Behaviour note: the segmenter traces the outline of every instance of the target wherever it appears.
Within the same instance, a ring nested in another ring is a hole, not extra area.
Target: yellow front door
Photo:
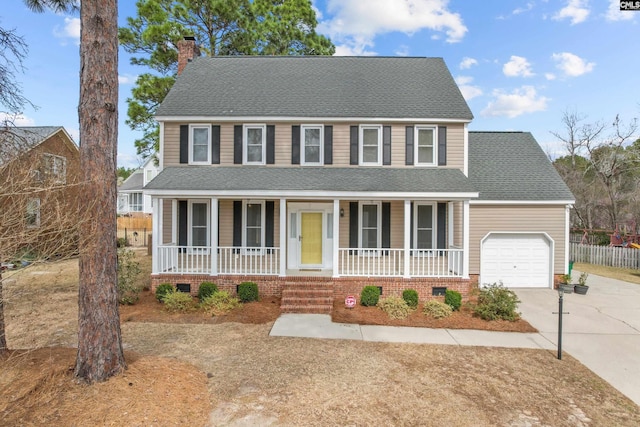
[[[322,265],[322,219],[323,213],[309,213],[301,212],[301,230],[300,234],[301,238],[301,265]]]

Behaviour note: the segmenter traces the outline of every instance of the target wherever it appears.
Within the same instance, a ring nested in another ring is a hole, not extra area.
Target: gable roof
[[[479,200],[502,201],[558,201],[573,202],[575,198],[530,132],[469,132],[469,178],[479,193]]]
[[[27,152],[40,144],[56,133],[62,131],[76,149],[78,148],[66,131],[60,126],[41,126],[39,127],[6,127],[0,128],[0,165],[7,163],[11,160],[20,155]]]
[[[118,188],[118,192],[134,191],[135,190],[142,191],[144,174],[142,169],[136,169]]]
[[[225,57],[199,57],[189,63],[157,110],[156,119],[161,120],[184,117],[268,117],[349,118],[376,118],[441,119],[469,121],[474,117],[442,58],[396,57],[274,56],[229,56]]]

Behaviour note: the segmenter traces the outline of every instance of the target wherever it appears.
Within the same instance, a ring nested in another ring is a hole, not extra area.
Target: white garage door
[[[481,259],[481,278],[482,284],[491,284],[501,282],[507,287],[550,287],[551,252],[550,243],[544,235],[534,234],[501,234],[495,233],[489,235],[482,244]]]

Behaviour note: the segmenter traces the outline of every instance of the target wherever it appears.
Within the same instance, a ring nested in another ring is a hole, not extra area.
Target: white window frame
[[[200,124],[190,124],[189,127],[189,137],[188,148],[189,164],[196,165],[206,165],[211,164],[211,146],[212,142],[211,127],[210,125]],[[194,161],[194,131],[197,129],[207,129],[207,159],[203,161]]]
[[[378,166],[382,165],[382,153],[383,149],[382,145],[383,137],[383,125],[359,125],[359,138],[358,142],[359,146],[359,165],[366,166]],[[364,138],[364,130],[376,129],[378,132],[377,159],[376,162],[365,162],[364,159],[364,144],[363,146]]]
[[[301,165],[309,165],[316,166],[324,164],[324,125],[300,125],[300,133],[300,161]],[[306,147],[305,130],[309,129],[319,129],[319,159],[317,162],[313,162],[307,161],[306,156]]]
[[[40,213],[41,202],[39,198],[30,198],[27,200],[26,211],[26,219],[25,217],[27,228],[36,228],[40,227],[41,219],[41,211]],[[28,219],[30,215],[35,215],[35,222],[32,224],[30,224]],[[35,202],[35,208],[32,213],[31,209],[31,203]]]
[[[243,157],[243,164],[248,165],[266,165],[266,124],[244,124],[243,127],[243,151],[242,149]],[[261,161],[248,161],[248,131],[251,129],[262,129],[262,146]]]
[[[145,172],[145,185],[151,181],[156,175],[155,172],[157,172],[153,169],[147,169]],[[209,154],[210,152],[212,150],[209,150]]]
[[[211,233],[210,232],[211,223],[210,204],[208,200],[200,199],[188,199],[187,224],[187,244],[190,248],[194,246],[193,241],[193,204],[205,204],[207,212],[206,213],[206,245],[201,248],[207,251],[211,245],[210,238]]]
[[[266,200],[243,200],[242,211],[242,246],[246,252],[254,253],[261,252],[261,249],[265,247],[265,235],[266,213]],[[260,225],[260,247],[247,247],[247,231],[248,227],[247,220],[247,207],[249,205],[258,204],[261,206]]]
[[[143,194],[142,192],[133,192],[128,194],[128,199],[129,211],[134,212],[142,212],[143,210],[144,201]],[[139,203],[132,203],[132,201],[135,202],[139,201]],[[140,199],[138,200],[135,199]]]
[[[416,125],[414,128],[414,153],[415,165],[420,166],[428,166],[430,167],[437,166],[438,152],[438,130],[437,126],[429,125]],[[433,130],[433,162],[419,162],[419,130]]]
[[[377,205],[377,220],[376,227],[377,231],[376,242],[376,249],[381,248],[382,244],[382,232],[381,228],[382,224],[382,203],[378,201],[360,201],[358,208],[358,248],[363,249],[369,252],[373,255],[378,252],[371,248],[363,248],[362,244],[363,224],[363,207],[370,205]]]
[[[434,202],[415,202],[413,208],[413,226],[411,230],[413,238],[413,244],[411,249],[415,250],[414,255],[420,254],[419,250],[420,251],[430,251],[436,249],[437,218],[437,204]],[[431,206],[432,210],[432,222],[431,226],[432,236],[432,249],[417,248],[418,242],[418,210],[419,206]]]
[[[44,161],[45,175],[52,178],[54,183],[61,184],[66,184],[66,159],[65,157],[48,153],[43,154]]]

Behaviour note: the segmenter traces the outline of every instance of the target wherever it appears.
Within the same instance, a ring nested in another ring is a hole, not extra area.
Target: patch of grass
[[[578,271],[624,281],[640,285],[640,270],[634,269],[627,269],[582,263],[575,263],[573,268]]]

